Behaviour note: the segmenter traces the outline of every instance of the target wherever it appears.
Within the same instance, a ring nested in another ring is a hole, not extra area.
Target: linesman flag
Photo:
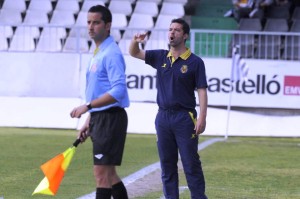
[[[234,46],[232,52],[232,63],[231,76],[231,80],[235,81],[233,82],[241,80],[246,81],[248,80],[248,76],[249,68],[246,63],[244,59],[240,56],[239,51],[239,46]]]
[[[80,139],[77,139],[73,144],[73,146],[67,149],[67,150],[51,159],[42,165],[41,164],[41,169],[43,172],[45,176],[44,178],[36,188],[32,194],[32,195],[37,194],[51,195],[55,195],[57,192],[60,184],[64,176],[65,172],[66,172],[75,153],[76,149],[76,148],[80,142]]]

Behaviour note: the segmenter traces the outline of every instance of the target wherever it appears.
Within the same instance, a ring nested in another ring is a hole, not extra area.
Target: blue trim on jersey
[[[89,102],[95,99],[100,97],[106,93],[110,94],[117,102],[104,107],[96,108],[92,108],[91,112],[104,110],[114,106],[118,106],[124,108],[129,106],[129,100],[126,82],[125,70],[126,68],[124,58],[118,46],[115,42],[113,38],[110,36],[104,40],[99,47],[99,50],[95,56],[91,59],[90,64],[87,69],[86,78],[86,101]]]

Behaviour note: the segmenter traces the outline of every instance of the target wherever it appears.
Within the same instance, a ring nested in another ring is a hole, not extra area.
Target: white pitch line
[[[180,194],[189,188],[186,186],[180,186],[179,189],[179,194]],[[162,196],[158,199],[166,199],[164,198],[166,197]]]
[[[142,178],[152,172],[158,170],[156,169],[160,169],[160,162],[157,162],[155,163],[145,167],[134,173],[122,179],[123,182],[125,186],[126,186]],[[215,143],[216,142],[224,141],[226,139],[222,138],[214,138],[207,140],[198,144],[198,151],[202,150],[209,146],[210,145]],[[93,192],[91,193],[80,197],[77,199],[94,199],[95,197],[95,192]],[[182,193],[187,187],[181,187],[180,189]],[[160,198],[163,199],[164,197]]]
[[[142,178],[150,173],[155,171],[160,168],[160,162],[157,162],[155,163],[145,167],[142,169],[122,179],[123,182],[125,186],[126,186]]]

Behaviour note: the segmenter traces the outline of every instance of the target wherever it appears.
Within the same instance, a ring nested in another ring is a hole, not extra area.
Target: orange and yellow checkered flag
[[[76,149],[76,148],[80,142],[80,139],[77,139],[73,144],[73,146],[67,149],[67,150],[51,159],[42,165],[41,164],[41,169],[43,172],[45,176],[44,178],[36,188],[32,194],[32,195],[37,194],[51,195],[55,195],[57,192],[60,184],[66,172],[75,153]]]

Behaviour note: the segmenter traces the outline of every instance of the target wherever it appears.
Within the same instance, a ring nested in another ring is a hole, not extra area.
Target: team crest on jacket
[[[180,70],[182,73],[186,73],[188,70],[188,66],[187,65],[183,65]]]

